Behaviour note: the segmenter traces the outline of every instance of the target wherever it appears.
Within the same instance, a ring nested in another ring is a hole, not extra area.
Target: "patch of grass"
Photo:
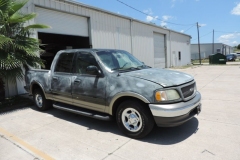
[[[209,59],[203,59],[202,58],[201,63],[209,63]],[[194,60],[193,59],[192,64],[199,64],[199,60]]]
[[[184,69],[194,66],[192,65],[185,65],[183,66],[175,67],[171,67],[171,69]]]
[[[2,111],[6,111],[20,108],[32,105],[34,104],[32,100],[28,98],[21,96],[13,96],[15,97],[6,98],[4,101],[0,102],[0,112]]]

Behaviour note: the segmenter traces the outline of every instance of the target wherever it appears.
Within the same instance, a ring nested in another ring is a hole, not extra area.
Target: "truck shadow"
[[[198,121],[195,117],[190,120],[184,124],[180,126],[168,128],[158,127],[156,126],[149,135],[142,139],[136,139],[139,141],[156,144],[163,145],[169,145],[178,143],[185,140],[194,134],[198,132],[198,126],[199,122]],[[55,109],[54,109],[49,110],[44,112],[60,119],[73,123],[86,127],[89,130],[95,130],[101,132],[109,132],[117,135],[124,136],[125,136],[118,128],[118,127],[115,120],[111,121],[103,121],[83,116],[63,111]],[[34,110],[36,110],[35,107],[30,107]]]

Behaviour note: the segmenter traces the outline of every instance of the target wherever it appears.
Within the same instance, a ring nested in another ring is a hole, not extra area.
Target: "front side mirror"
[[[93,66],[88,66],[86,69],[86,71],[88,74],[97,75],[101,74],[101,72],[97,67],[92,65]]]

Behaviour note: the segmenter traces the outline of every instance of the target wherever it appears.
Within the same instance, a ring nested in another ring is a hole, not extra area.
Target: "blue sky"
[[[82,3],[92,6],[96,7],[116,13],[134,18],[142,21],[154,23],[160,26],[165,26],[170,29],[181,32],[185,33],[192,36],[191,43],[197,43],[197,21],[200,25],[200,43],[212,43],[213,39],[213,28],[215,31],[215,35],[214,39],[215,43],[224,43],[233,46],[240,44],[240,0],[118,0],[75,0]],[[121,3],[122,2],[136,9],[149,15],[148,16],[133,9]]]

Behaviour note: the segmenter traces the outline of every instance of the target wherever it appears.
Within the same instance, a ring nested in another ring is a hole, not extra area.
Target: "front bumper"
[[[186,102],[182,102],[173,104],[149,104],[149,106],[154,118],[157,125],[158,126],[167,127],[171,127],[180,125],[184,123],[194,117],[195,115],[200,113],[201,111],[201,94],[198,92],[197,92],[195,97],[192,99]]]

